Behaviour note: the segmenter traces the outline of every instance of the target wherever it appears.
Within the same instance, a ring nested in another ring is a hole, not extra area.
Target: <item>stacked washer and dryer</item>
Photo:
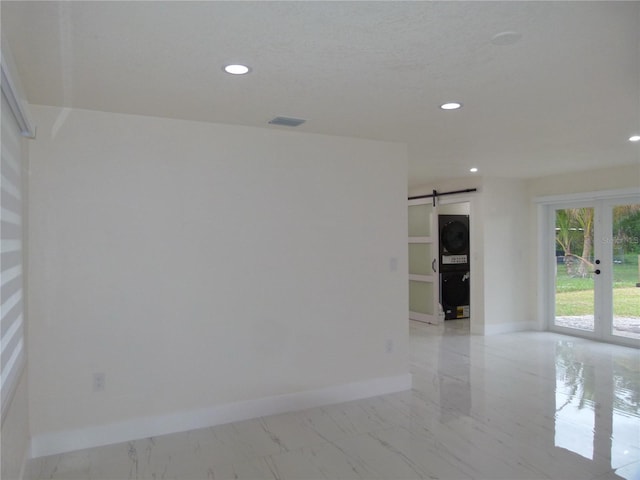
[[[470,276],[469,215],[439,215],[438,219],[439,227],[440,302],[444,311],[445,320],[469,318],[470,312]]]

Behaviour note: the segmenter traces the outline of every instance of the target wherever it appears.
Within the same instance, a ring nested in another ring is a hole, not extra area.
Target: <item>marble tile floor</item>
[[[530,479],[587,480],[640,479],[640,355],[638,350],[545,332],[514,333],[488,337],[470,336],[467,321],[456,320],[437,326],[411,322],[411,370],[414,376],[414,388],[410,391],[306,410],[31,460],[27,471],[31,479],[182,479],[294,479]]]

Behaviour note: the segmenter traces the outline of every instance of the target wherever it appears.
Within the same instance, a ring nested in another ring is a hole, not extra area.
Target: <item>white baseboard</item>
[[[514,322],[504,323],[493,325],[484,325],[484,335],[488,336],[492,335],[496,335],[506,333],[511,333],[521,331],[535,331],[539,330],[537,322]]]
[[[440,324],[442,323],[437,315],[432,315],[414,312],[409,311],[409,319],[412,320],[419,321],[424,323],[435,324]]]
[[[391,393],[408,390],[412,388],[412,376],[408,373],[390,377],[385,377],[318,389],[250,400],[201,409],[151,417],[141,417],[111,424],[33,435],[31,445],[31,457],[35,458],[100,446],[212,426],[269,415],[282,413],[366,398]]]

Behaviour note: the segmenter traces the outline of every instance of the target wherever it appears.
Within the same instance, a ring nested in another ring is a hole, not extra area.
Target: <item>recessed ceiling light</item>
[[[503,46],[512,45],[518,42],[522,38],[522,34],[518,32],[512,31],[506,31],[497,34],[492,37],[491,43],[498,46]]]
[[[468,170],[473,173],[474,173],[478,172],[478,168],[477,167],[473,167]]]
[[[237,75],[243,75],[249,73],[250,69],[249,67],[244,65],[238,64],[232,64],[224,66],[224,71],[230,74]]]
[[[449,102],[441,105],[440,108],[444,110],[456,110],[461,108],[462,106],[462,104],[457,102]]]
[[[634,135],[629,138],[629,141],[636,142],[640,141],[640,135]]]

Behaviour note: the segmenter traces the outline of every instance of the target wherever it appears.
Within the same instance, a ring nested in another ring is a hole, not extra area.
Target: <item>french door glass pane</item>
[[[640,269],[638,263],[640,256],[640,204],[614,205],[611,236],[608,242],[612,249],[613,264],[612,268],[613,278],[613,317],[611,334],[629,338],[640,339]]]
[[[594,332],[595,290],[593,274],[594,268],[593,250],[594,246],[594,208],[585,208],[556,209],[555,237],[556,241],[555,309],[555,325],[590,332]]]

